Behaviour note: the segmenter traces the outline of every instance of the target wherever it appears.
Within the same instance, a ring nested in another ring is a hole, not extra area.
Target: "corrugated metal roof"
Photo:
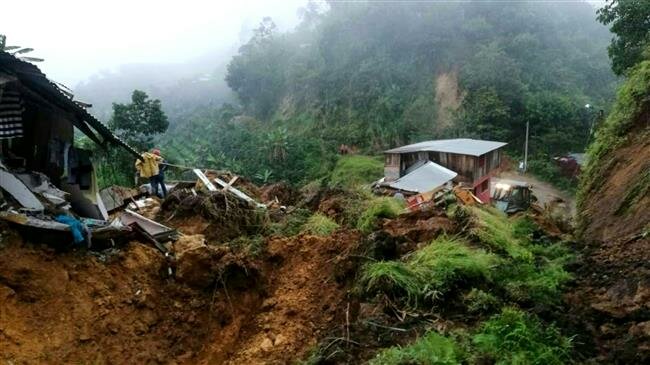
[[[385,151],[385,153],[406,153],[424,151],[442,152],[475,156],[479,156],[502,147],[508,143],[493,141],[478,140],[465,138],[459,138],[457,139],[450,139],[426,141],[408,145]]]
[[[392,188],[400,190],[418,193],[425,193],[443,185],[457,176],[457,173],[430,161],[420,167],[387,185]]]
[[[28,62],[23,61],[8,53],[0,51],[0,70],[1,70],[16,77],[26,88],[37,94],[42,98],[79,118],[80,123],[75,124],[82,132],[97,142],[94,135],[88,126],[92,127],[102,138],[104,142],[111,143],[122,147],[136,156],[140,154],[125,142],[115,135],[102,123],[90,114],[83,106],[72,100],[69,93],[64,91],[47,77],[38,67]]]

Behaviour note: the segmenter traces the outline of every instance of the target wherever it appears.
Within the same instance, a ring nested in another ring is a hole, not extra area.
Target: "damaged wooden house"
[[[385,163],[383,185],[406,194],[421,194],[432,191],[446,184],[457,183],[471,189],[471,192],[483,202],[490,202],[490,180],[501,164],[502,156],[502,149],[507,143],[500,142],[461,138],[457,139],[433,140],[408,145],[384,151]]]
[[[89,105],[74,100],[72,94],[50,80],[35,65],[21,60],[6,52],[0,52],[0,195],[0,218],[25,226],[29,226],[65,229],[66,225],[52,219],[57,213],[92,219],[98,222],[106,221],[108,216],[99,194],[95,172],[91,163],[90,152],[76,146],[74,136],[77,130],[102,147],[114,145],[125,149],[137,157],[138,153],[115,135],[103,124],[85,110]]]

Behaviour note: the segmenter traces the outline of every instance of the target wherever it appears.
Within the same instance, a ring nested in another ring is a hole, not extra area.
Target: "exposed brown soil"
[[[647,123],[645,133],[642,127],[647,118],[639,123],[639,128],[633,128],[626,144],[605,158],[604,165],[596,187],[589,194],[580,213],[583,221],[583,240],[581,259],[577,267],[575,287],[568,290],[566,298],[571,307],[576,327],[583,330],[585,334],[577,343],[584,343],[584,354],[596,354],[589,361],[595,363],[650,363],[650,264],[650,237],[644,236],[650,222],[650,196],[648,186],[639,186],[641,192],[633,199],[625,202],[626,197],[642,176],[650,171],[650,142],[648,138]]]
[[[650,240],[646,238],[626,242],[625,239],[587,246],[582,253],[583,260],[575,274],[576,280],[574,287],[568,289],[565,298],[570,307],[578,332],[585,333],[575,342],[583,347],[582,351],[590,357],[594,356],[593,363],[647,363],[650,359],[650,268],[648,264],[650,257]]]
[[[603,175],[599,177],[601,183],[595,191],[591,192],[581,213],[588,222],[583,235],[590,241],[609,241],[639,233],[650,221],[650,195],[648,191],[635,199],[623,213],[621,208],[628,191],[635,183],[638,178],[650,171],[650,140],[648,132],[644,132],[636,132],[624,146],[614,152],[609,161]]]
[[[251,317],[239,335],[237,343],[230,347],[230,352],[227,357],[223,357],[217,341],[212,342],[217,349],[208,350],[207,358],[214,364],[222,360],[229,364],[281,364],[290,363],[301,358],[316,345],[327,329],[345,323],[346,300],[348,292],[347,271],[355,267],[351,263],[349,255],[355,251],[360,241],[358,234],[341,232],[329,237],[320,237],[304,235],[289,239],[285,238],[272,239],[268,243],[269,265],[267,278],[268,282],[268,296],[263,302],[255,316]]]
[[[455,223],[447,217],[443,210],[431,210],[430,211],[416,212],[402,215],[395,219],[384,222],[382,229],[391,236],[396,238],[399,237],[409,242],[414,243],[426,242],[431,240],[444,233],[451,234],[455,232],[457,228]]]
[[[174,280],[167,276],[168,263],[159,252],[145,244],[133,242],[121,249],[101,254],[85,252],[56,252],[44,246],[33,246],[5,229],[0,254],[0,346],[0,360],[15,363],[68,363],[127,364],[132,363],[229,364],[287,364],[305,356],[329,329],[345,322],[345,311],[351,280],[358,265],[351,254],[358,249],[361,239],[358,233],[341,231],[329,237],[302,235],[290,238],[270,238],[266,250],[258,259],[221,245],[211,244],[200,234],[182,236],[173,246],[176,255]],[[201,225],[186,217],[187,226],[178,227],[181,232],[201,233]]]
[[[213,325],[197,325],[203,323],[218,323],[218,318],[210,318],[210,295],[170,281],[165,278],[165,260],[155,249],[138,243],[131,243],[122,250],[105,256],[90,255],[85,253],[56,253],[44,247],[33,247],[12,235],[0,251],[0,356],[2,362],[18,364],[44,363],[82,363],[105,364],[148,363],[172,363],[183,359],[200,350]]]

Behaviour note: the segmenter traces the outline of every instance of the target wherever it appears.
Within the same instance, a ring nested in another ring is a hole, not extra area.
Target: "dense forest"
[[[611,70],[606,50],[612,35],[597,19],[596,8],[586,3],[511,3],[475,1],[456,3],[349,2],[309,3],[300,11],[301,22],[292,32],[280,33],[270,17],[263,19],[251,38],[228,63],[224,79],[236,96],[231,103],[197,102],[199,96],[184,98],[183,87],[169,88],[166,96],[150,91],[152,97],[163,99],[163,106],[170,116],[170,127],[156,142],[169,160],[186,165],[225,168],[265,181],[285,179],[297,184],[318,178],[330,170],[339,146],[344,144],[365,153],[377,153],[389,147],[432,138],[473,137],[509,142],[509,152],[517,157],[522,155],[526,122],[530,122],[530,149],[533,159],[530,166],[542,175],[551,173],[550,155],[583,151],[590,138],[589,131],[613,97],[617,79]],[[185,109],[180,107],[184,100],[192,100]],[[173,105],[166,105],[164,98],[172,101]]]

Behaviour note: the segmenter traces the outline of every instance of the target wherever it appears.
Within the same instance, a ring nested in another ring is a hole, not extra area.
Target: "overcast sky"
[[[249,29],[257,24],[265,16],[271,16],[281,30],[291,29],[298,22],[297,9],[305,5],[308,0],[71,0],[8,0],[1,3],[0,34],[8,35],[8,45],[18,45],[36,49],[29,55],[46,59],[38,65],[52,79],[73,87],[79,82],[102,70],[111,70],[122,64],[149,62],[170,63],[190,60],[216,49],[224,49],[239,45],[242,29]],[[581,1],[577,0],[532,0],[537,1]],[[459,0],[432,0],[437,1],[463,1]],[[587,0],[593,3],[600,0]]]
[[[265,16],[271,16],[282,31],[292,27],[298,22],[297,9],[306,4],[306,0],[203,0],[26,0],[1,2],[0,34],[8,35],[8,45],[18,45],[36,49],[29,55],[46,59],[39,66],[50,78],[72,87],[92,74],[124,64],[144,62],[180,62],[196,58],[211,50],[227,48],[239,44],[242,29],[248,29],[257,24]]]

